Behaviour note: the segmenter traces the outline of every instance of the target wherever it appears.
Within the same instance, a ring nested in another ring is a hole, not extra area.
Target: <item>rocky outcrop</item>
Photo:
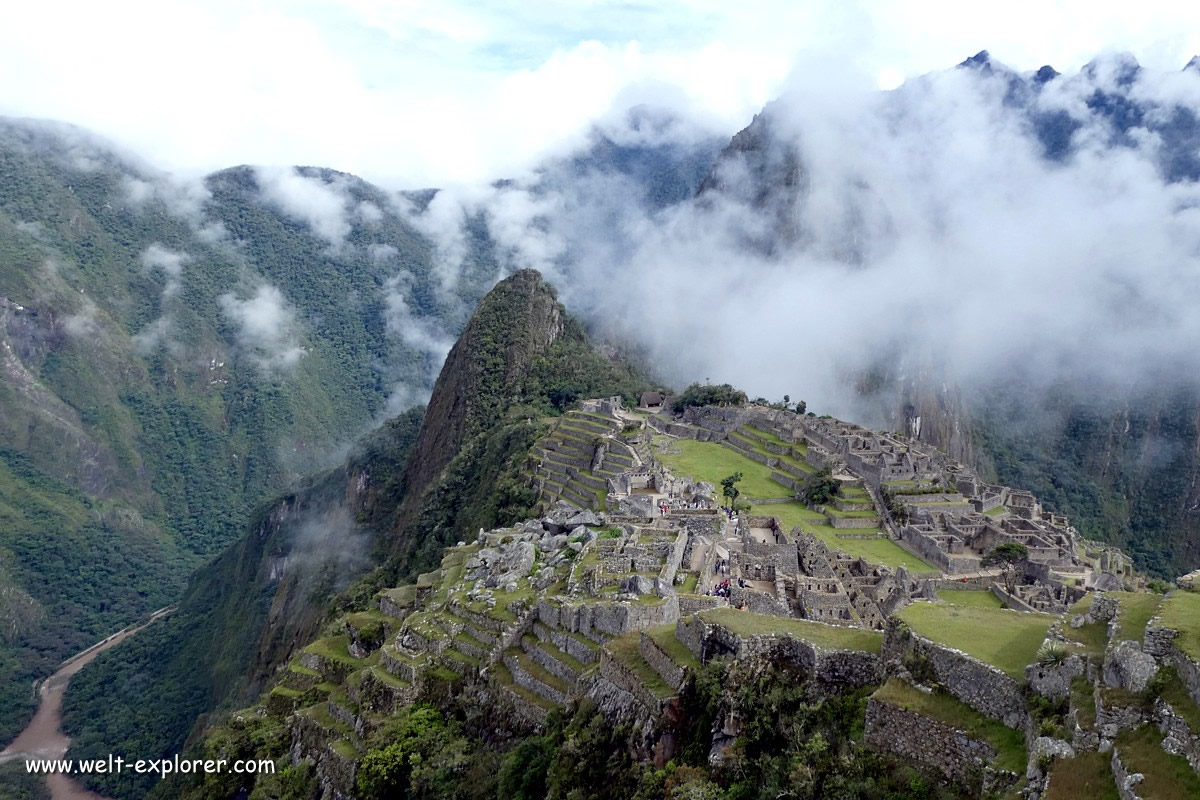
[[[1143,693],[1158,671],[1158,665],[1153,656],[1143,652],[1138,642],[1122,641],[1106,652],[1103,670],[1103,677],[1106,685],[1136,693]]]

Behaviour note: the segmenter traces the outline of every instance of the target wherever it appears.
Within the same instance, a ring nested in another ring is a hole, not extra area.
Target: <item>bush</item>
[[[741,406],[747,403],[747,395],[728,384],[714,385],[708,385],[692,384],[680,395],[674,400],[673,409],[676,413],[681,413],[686,407],[719,406]]]

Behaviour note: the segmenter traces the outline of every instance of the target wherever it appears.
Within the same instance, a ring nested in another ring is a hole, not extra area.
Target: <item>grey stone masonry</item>
[[[732,655],[739,659],[758,657],[774,661],[785,661],[799,667],[809,674],[817,684],[827,687],[860,687],[881,683],[884,677],[883,659],[877,654],[857,651],[827,649],[786,634],[765,634],[749,636],[739,636],[722,625],[700,620],[703,627],[701,657],[703,661],[724,655]],[[681,630],[677,622],[677,636],[690,650],[694,645],[695,633],[691,630]]]
[[[1111,767],[1117,790],[1121,800],[1143,800],[1141,795],[1136,792],[1137,787],[1144,779],[1142,773],[1129,773],[1122,761],[1118,750],[1115,746],[1112,750]]]
[[[865,737],[868,748],[892,755],[926,769],[940,773],[949,781],[969,790],[974,794],[982,794],[984,773],[996,756],[996,751],[987,743],[970,737],[963,731],[927,717],[871,698],[868,702]]]
[[[1155,723],[1164,735],[1162,746],[1166,752],[1184,757],[1196,773],[1200,775],[1200,732],[1193,731],[1186,720],[1177,714],[1171,705],[1159,698],[1155,702],[1152,716]]]
[[[599,675],[634,698],[647,718],[656,719],[666,707],[667,699],[660,699],[643,684],[640,678],[606,650],[601,653]]]
[[[686,677],[686,671],[684,667],[676,664],[670,657],[650,636],[644,632],[640,633],[639,650],[640,654],[670,687],[677,691],[681,688]]]
[[[1026,675],[1030,688],[1041,695],[1056,699],[1067,697],[1070,693],[1072,680],[1086,672],[1086,661],[1077,654],[1071,654],[1060,664],[1043,664],[1035,663],[1026,667]]]
[[[535,636],[542,641],[548,641],[560,650],[584,664],[590,664],[598,661],[599,646],[595,644],[589,644],[590,640],[581,641],[581,635],[550,627],[541,622],[536,622],[532,629]]]
[[[567,695],[530,674],[522,667],[518,659],[513,654],[506,654],[503,659],[504,665],[508,668],[517,684],[539,695],[556,704],[565,704],[569,699]]]
[[[1024,729],[1028,716],[1022,687],[1008,674],[961,651],[937,644],[912,632],[892,617],[888,622],[884,636],[883,656],[886,661],[902,661],[909,654],[928,660],[940,684],[951,694],[972,708],[1015,729]]]
[[[570,684],[575,682],[577,675],[569,665],[559,660],[536,638],[531,641],[527,636],[521,640],[522,649],[529,655],[531,659],[552,674]]]

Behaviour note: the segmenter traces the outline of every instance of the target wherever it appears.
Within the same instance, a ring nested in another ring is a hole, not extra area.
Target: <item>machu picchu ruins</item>
[[[876,687],[867,705],[865,742],[877,752],[904,759],[976,796],[1019,791],[1021,797],[1041,798],[1062,759],[1099,753],[1124,785],[1153,758],[1183,757],[1199,772],[1200,616],[1171,611],[1195,606],[1196,594],[1152,595],[1121,551],[1083,539],[1066,518],[1046,509],[1027,491],[984,483],[971,470],[927,445],[831,419],[765,407],[691,407],[675,415],[660,396],[652,408],[625,408],[618,397],[587,401],[555,420],[529,453],[523,474],[539,495],[540,515],[507,527],[469,532],[443,555],[440,567],[409,584],[378,593],[374,608],[345,617],[330,635],[303,649],[271,691],[263,712],[290,720],[293,760],[316,763],[327,798],[350,798],[359,740],[378,720],[441,684],[486,696],[506,710],[517,729],[540,730],[554,710],[588,698],[614,723],[630,725],[641,751],[660,762],[670,759],[670,737],[662,740],[659,725],[698,668],[715,660],[784,662],[802,670],[815,694]],[[1007,542],[1023,547],[1015,572],[985,567],[988,553]],[[714,734],[710,761],[719,763],[741,723],[729,717]],[[720,491],[726,471],[742,473],[736,503]],[[813,503],[806,488],[824,481],[833,495]],[[1128,742],[1134,736],[1161,737],[1161,749]],[[1150,705],[1143,698],[1157,675],[1159,693]]]

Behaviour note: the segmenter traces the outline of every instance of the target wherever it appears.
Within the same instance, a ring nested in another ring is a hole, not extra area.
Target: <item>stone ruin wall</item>
[[[950,781],[973,792],[982,793],[984,768],[997,756],[995,750],[985,742],[971,738],[962,731],[922,715],[871,698],[868,702],[866,720],[866,743],[871,749],[892,755],[903,761],[914,763],[944,776]]]
[[[951,694],[973,709],[1014,729],[1023,729],[1029,719],[1022,688],[1011,676],[996,668],[955,649],[939,645],[906,629],[898,620],[890,619],[885,630],[883,653],[885,661],[904,661],[906,656],[915,656],[927,660],[941,685]]]
[[[664,650],[649,636],[644,631],[640,634],[639,651],[641,655],[672,689],[679,691],[683,685],[686,675],[686,669],[676,664]]]

